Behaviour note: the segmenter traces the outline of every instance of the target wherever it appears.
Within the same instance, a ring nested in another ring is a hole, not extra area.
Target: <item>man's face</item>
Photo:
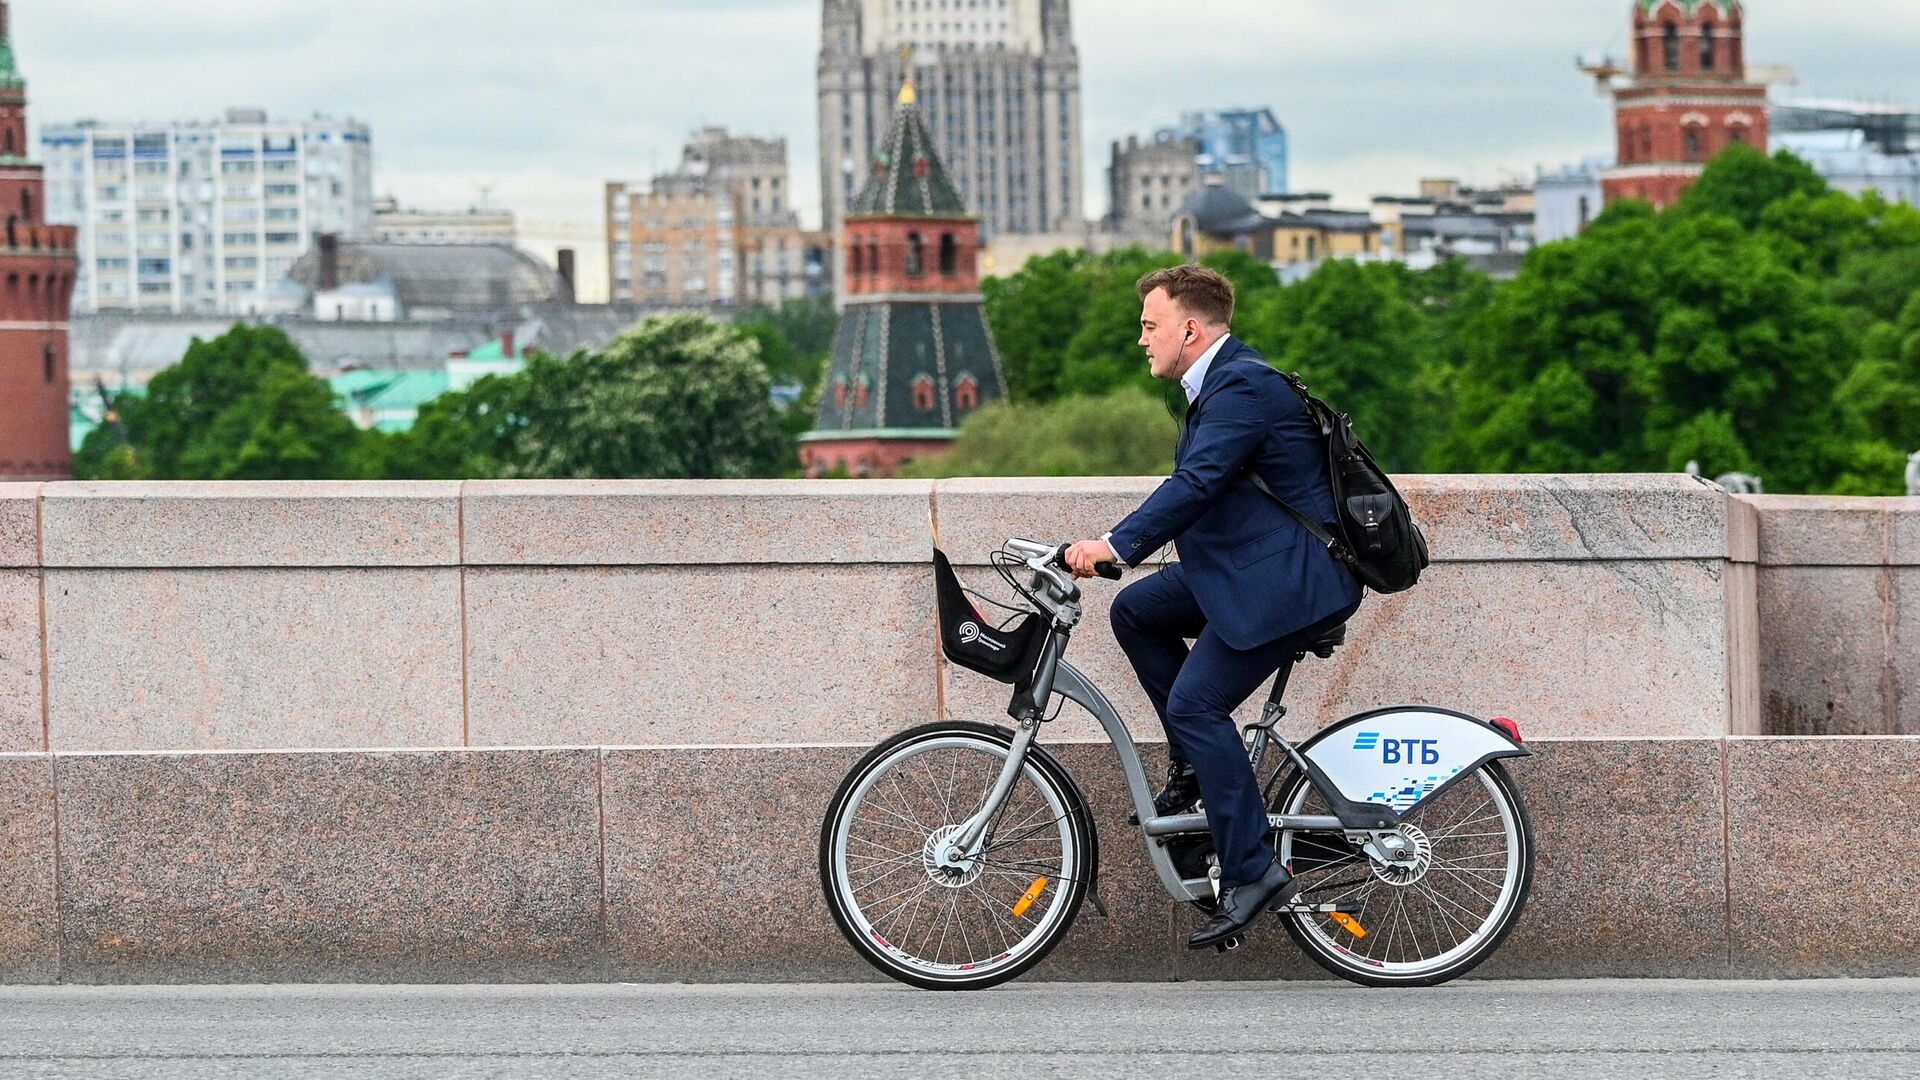
[[[1199,333],[1198,323],[1187,314],[1177,302],[1170,298],[1164,288],[1154,288],[1143,300],[1139,345],[1146,350],[1152,375],[1156,378],[1172,380],[1179,377],[1178,365],[1192,359],[1189,334],[1197,338]]]

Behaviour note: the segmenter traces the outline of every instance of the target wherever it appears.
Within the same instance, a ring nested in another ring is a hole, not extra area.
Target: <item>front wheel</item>
[[[827,904],[844,936],[870,964],[894,979],[926,989],[980,989],[1014,978],[1039,962],[1065,936],[1085,896],[1096,858],[1092,821],[1070,776],[1048,753],[1032,747],[977,856],[957,866],[940,864],[934,852],[981,805],[1008,758],[1013,736],[1003,728],[954,721],[917,727],[888,739],[864,756],[847,775],[830,803],[821,833],[819,864]]]
[[[1302,882],[1301,907],[1284,916],[1289,935],[1320,965],[1343,978],[1369,986],[1432,986],[1463,975],[1493,953],[1515,926],[1530,890],[1535,851],[1530,818],[1510,775],[1498,761],[1489,761],[1404,815],[1399,831],[1411,854],[1399,863],[1381,863],[1336,834],[1289,832],[1281,835],[1278,854]],[[1325,815],[1331,812],[1306,777],[1296,774],[1275,805],[1285,814]],[[1340,915],[1309,909],[1331,904]]]

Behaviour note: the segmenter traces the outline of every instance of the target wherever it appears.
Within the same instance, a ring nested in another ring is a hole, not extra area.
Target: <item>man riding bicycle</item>
[[[1170,761],[1167,783],[1154,802],[1159,815],[1178,813],[1203,800],[1220,870],[1221,896],[1214,917],[1187,942],[1198,949],[1238,936],[1266,909],[1290,901],[1299,889],[1275,858],[1263,797],[1231,713],[1302,644],[1347,621],[1361,604],[1361,584],[1305,528],[1248,478],[1257,474],[1279,498],[1326,523],[1336,516],[1323,437],[1301,399],[1264,357],[1228,332],[1235,298],[1230,282],[1211,269],[1187,265],[1151,272],[1137,283],[1143,301],[1140,337],[1153,377],[1180,382],[1188,402],[1172,475],[1104,538],[1076,542],[1064,555],[1075,576],[1090,578],[1101,561],[1138,565],[1171,541],[1180,560],[1120,591],[1110,611],[1114,633],[1166,729]]]

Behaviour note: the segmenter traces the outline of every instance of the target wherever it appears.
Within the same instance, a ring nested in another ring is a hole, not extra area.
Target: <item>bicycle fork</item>
[[[979,855],[985,841],[988,828],[995,819],[1015,784],[1041,724],[1036,720],[1022,723],[1009,749],[1004,765],[990,791],[978,809],[971,815],[947,838],[937,844],[933,852],[934,865],[964,870]]]

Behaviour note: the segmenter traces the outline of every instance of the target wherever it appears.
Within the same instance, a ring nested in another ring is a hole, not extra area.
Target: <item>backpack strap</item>
[[[1282,507],[1323,544],[1336,559],[1350,566],[1355,565],[1355,557],[1342,541],[1330,534],[1320,523],[1316,522],[1275,493],[1258,474],[1249,467],[1246,476],[1253,485]]]

